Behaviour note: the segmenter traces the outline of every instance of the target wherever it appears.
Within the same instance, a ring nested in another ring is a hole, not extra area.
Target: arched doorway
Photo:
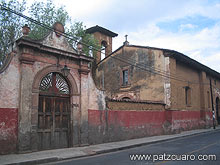
[[[38,127],[37,131],[38,135],[38,150],[52,149],[57,148],[62,148],[69,147],[70,143],[70,89],[68,83],[64,77],[60,73],[52,72],[43,77],[40,83],[39,90],[38,116]]]
[[[219,110],[220,110],[219,98],[217,96],[216,101],[216,115],[217,123],[220,124],[220,114]]]
[[[102,41],[101,44],[101,60],[102,60],[106,57],[107,49],[107,42],[106,41]]]

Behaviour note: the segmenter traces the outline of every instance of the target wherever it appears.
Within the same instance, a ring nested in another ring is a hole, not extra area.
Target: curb
[[[214,129],[216,130],[210,130],[199,132],[194,133],[190,134],[188,134],[180,136],[173,137],[165,139],[157,140],[149,142],[147,142],[136,144],[132,144],[128,146],[124,146],[111,149],[101,150],[103,151],[97,151],[96,154],[101,154],[111,152],[123,150],[133,148],[142,146],[150,144],[153,144],[166,141],[177,139],[185,137],[190,136],[201,134],[204,134],[212,131],[216,131],[219,129]],[[178,135],[180,134],[175,134]]]
[[[59,158],[57,157],[52,157],[50,158],[45,158],[41,159],[31,160],[23,162],[21,162],[6,164],[7,165],[29,165],[32,164],[30,165],[39,164],[52,162],[59,161]]]
[[[106,149],[98,151],[94,151],[93,153],[84,155],[75,156],[65,157],[66,158],[59,157],[55,157],[45,158],[33,160],[26,161],[22,162],[12,163],[6,164],[9,165],[33,165],[46,163],[50,163],[58,161],[66,160],[70,159],[79,158],[88,157],[101,154],[113,152],[128,149],[138,147],[150,144],[154,144],[157,143],[171,140],[176,139],[183,138],[189,136],[197,135],[199,134],[203,134],[215,131],[219,131],[220,129],[209,129],[211,130],[206,130],[199,132],[192,133],[183,135],[179,134],[176,134],[176,136],[168,138],[166,138],[159,140],[152,141],[139,143],[135,144],[133,144],[125,146],[118,147]]]

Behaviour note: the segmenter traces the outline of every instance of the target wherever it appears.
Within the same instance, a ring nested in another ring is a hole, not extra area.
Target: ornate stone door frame
[[[57,67],[56,65],[52,65],[45,68],[44,68],[37,73],[34,79],[32,89],[32,97],[31,126],[31,147],[30,147],[32,151],[37,151],[38,146],[37,145],[38,138],[37,134],[38,122],[38,114],[39,94],[39,86],[41,81],[43,77],[47,75],[48,73],[55,72],[62,74],[61,69],[61,67]],[[78,131],[74,129],[78,127],[79,122],[75,122],[79,120],[76,113],[79,111],[78,107],[72,105],[78,105],[79,103],[80,94],[79,94],[77,85],[75,80],[71,74],[71,72],[67,77],[66,79],[69,85],[70,91],[70,107],[71,111],[70,120],[70,134],[72,135],[70,139],[70,147],[74,145],[77,141],[78,139],[73,137],[76,137],[77,137]]]

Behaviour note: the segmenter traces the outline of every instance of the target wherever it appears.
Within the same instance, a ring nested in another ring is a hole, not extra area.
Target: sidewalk
[[[0,163],[1,165],[6,164],[20,164],[18,165],[26,164],[24,165],[31,164],[35,164],[46,163],[61,160],[89,156],[93,155],[98,154],[115,151],[119,150],[126,149],[143,145],[159,142],[173,139],[186,136],[215,131],[220,130],[220,127],[216,127],[216,129],[214,130],[213,128],[207,129],[202,129],[187,131],[183,132],[179,134],[168,135],[156,136],[149,137],[136,139],[133,139],[125,141],[114,142],[101,144],[93,145],[82,147],[67,148],[63,149],[49,150],[37,152],[22,154],[20,154],[0,155]]]

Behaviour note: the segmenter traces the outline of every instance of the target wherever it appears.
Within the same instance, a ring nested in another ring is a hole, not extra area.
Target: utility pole
[[[215,129],[215,114],[213,102],[213,97],[212,88],[211,77],[210,79],[210,87],[211,99],[212,107],[213,121],[213,129]]]

